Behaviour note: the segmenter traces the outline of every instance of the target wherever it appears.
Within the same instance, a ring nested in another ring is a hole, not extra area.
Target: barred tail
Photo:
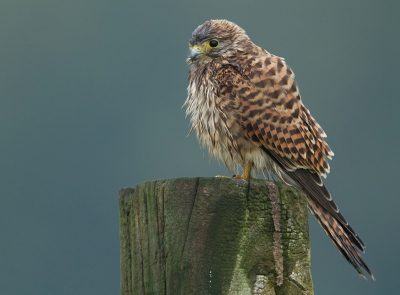
[[[365,278],[363,273],[360,268],[364,268],[374,281],[375,279],[362,257],[357,248],[364,252],[364,244],[339,211],[329,192],[323,183],[319,175],[312,170],[300,168],[296,169],[290,160],[281,156],[273,151],[263,147],[261,147],[278,165],[285,174],[306,194],[308,201],[308,207],[331,240],[348,262],[352,264],[359,274]]]
[[[349,263],[353,265],[353,266],[361,276],[365,278],[365,277],[359,266],[366,270],[373,280],[375,280],[374,276],[371,272],[363,259],[358,251],[354,240],[355,238],[360,239],[356,236],[354,236],[353,231],[344,226],[339,222],[326,210],[320,205],[312,199],[313,198],[308,197],[308,206],[310,210],[331,240],[338,249]],[[359,249],[363,251],[363,247]]]

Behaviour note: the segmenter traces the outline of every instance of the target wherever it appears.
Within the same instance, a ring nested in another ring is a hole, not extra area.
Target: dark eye
[[[210,47],[214,47],[214,48],[218,46],[219,44],[220,43],[216,40],[211,40],[209,43]]]

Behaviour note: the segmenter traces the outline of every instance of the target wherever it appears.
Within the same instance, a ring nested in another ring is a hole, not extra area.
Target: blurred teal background
[[[400,201],[399,194],[400,100],[399,95],[400,1],[103,1],[16,0],[2,2],[0,13],[0,198],[0,294],[119,294],[119,269],[118,190],[147,180],[228,174],[225,168],[215,160],[209,161],[207,152],[200,149],[194,134],[187,137],[189,122],[181,108],[186,98],[188,41],[194,29],[207,20],[225,18],[243,27],[254,42],[274,54],[284,57],[295,72],[304,103],[328,134],[327,140],[335,153],[326,183],[342,212],[368,247],[364,257],[378,280],[364,281],[342,257],[313,218],[310,223],[311,230],[312,272],[316,294],[398,294],[400,287],[397,271],[400,261],[399,247]]]

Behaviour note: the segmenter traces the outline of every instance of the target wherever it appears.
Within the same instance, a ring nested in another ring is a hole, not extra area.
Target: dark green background
[[[311,220],[312,270],[316,294],[396,294],[400,289],[397,270],[400,263],[399,244],[399,186],[400,142],[399,135],[400,1],[176,1],[74,1],[21,1],[2,1],[0,12],[0,197],[0,294],[119,294],[119,244],[117,194],[120,187],[133,186],[143,181],[186,176],[210,176],[228,173],[222,165],[208,159],[207,152],[201,151],[194,135],[187,137],[189,123],[181,107],[186,98],[188,40],[196,27],[208,19],[225,18],[242,26],[254,42],[274,54],[284,57],[294,71],[305,104],[329,136],[327,140],[335,153],[327,185],[342,211],[367,246],[365,258],[376,277],[376,282],[361,279],[335,248],[315,221]]]

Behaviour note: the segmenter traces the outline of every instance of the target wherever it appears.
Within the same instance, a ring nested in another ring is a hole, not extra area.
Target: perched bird
[[[235,24],[226,20],[210,20],[196,28],[189,43],[190,54],[187,60],[190,67],[189,76],[188,96],[185,103],[192,126],[191,131],[196,130],[197,136],[201,145],[209,148],[210,154],[223,161],[228,168],[232,170],[239,165],[245,170],[242,176],[234,175],[238,178],[250,179],[252,169],[258,172],[269,171],[280,178],[301,188],[307,197],[309,208],[333,243],[347,260],[363,276],[360,266],[374,279],[373,275],[356,248],[364,252],[364,244],[342,215],[320,177],[325,176],[330,170],[327,158],[331,159],[333,152],[325,141],[326,134],[303,104],[292,72],[283,59],[270,53],[251,42],[244,30]]]

